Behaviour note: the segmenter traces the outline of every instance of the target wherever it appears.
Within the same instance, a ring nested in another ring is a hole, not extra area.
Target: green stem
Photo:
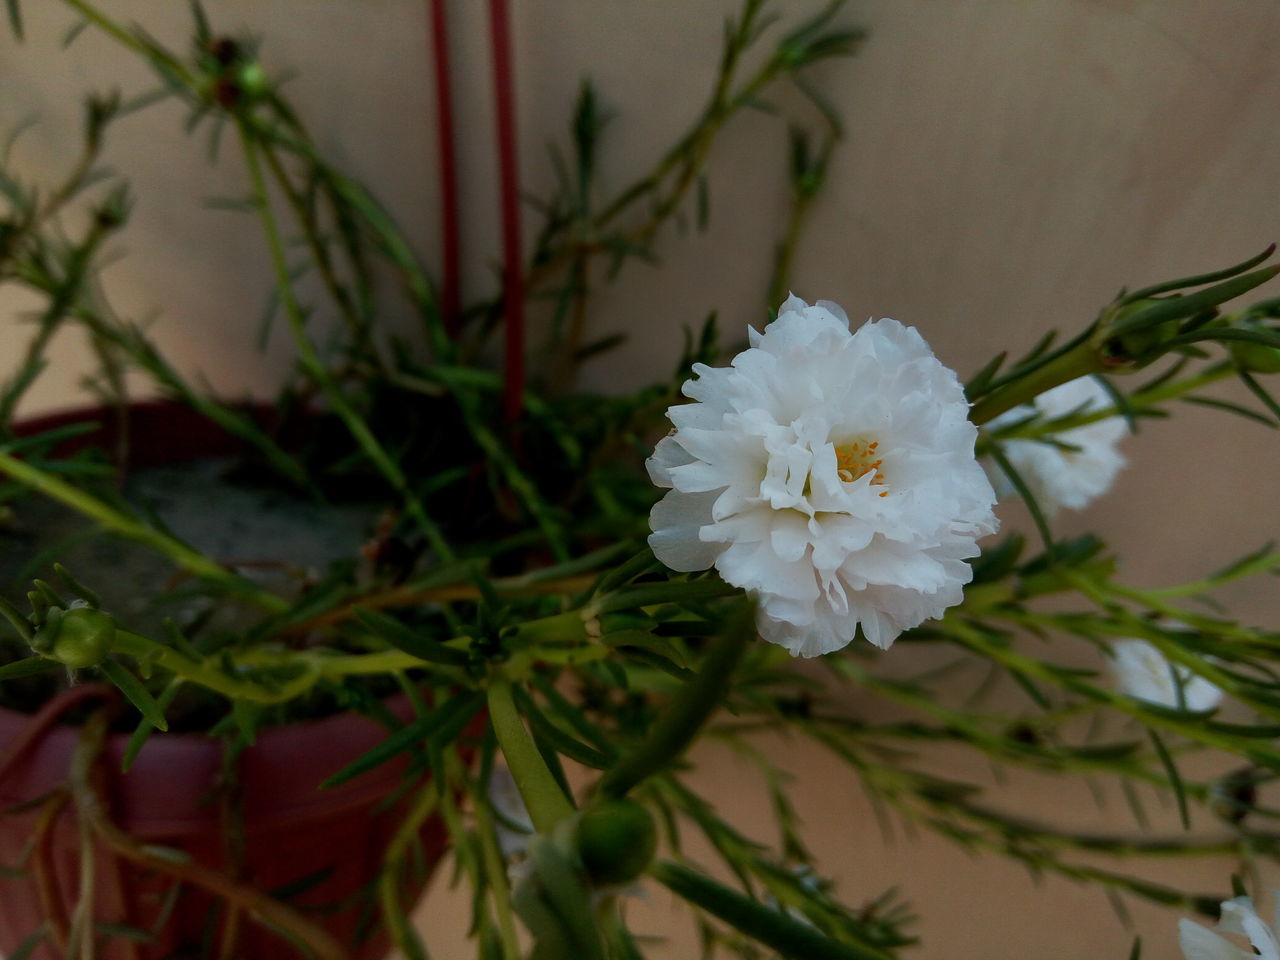
[[[345,318],[355,345],[362,348],[382,373],[383,362],[372,342],[368,321],[362,317],[350,295],[339,279],[327,246],[323,242],[313,214],[293,182],[275,150],[268,146],[262,151],[276,184],[288,202],[310,252],[311,258],[331,298]]]
[[[289,603],[219,565],[207,557],[171,536],[148,526],[61,479],[6,453],[0,452],[0,470],[15,480],[48,497],[58,501],[85,516],[97,521],[112,532],[155,549],[195,576],[223,587],[272,612],[282,612],[289,609]]]
[[[484,868],[490,888],[493,908],[496,915],[502,950],[503,960],[520,960],[520,950],[511,907],[511,893],[508,882],[506,868],[496,837],[494,819],[486,802],[477,802],[473,805]]]
[[[414,956],[415,936],[408,922],[406,909],[400,901],[400,876],[404,859],[418,838],[422,825],[435,811],[440,799],[440,790],[436,783],[428,782],[421,787],[412,807],[398,827],[385,852],[378,882],[378,894],[383,918],[394,945],[407,956]]]
[[[87,20],[128,48],[148,59],[163,64],[165,68],[190,87],[195,88],[194,78],[180,61],[157,46],[145,42],[99,11],[91,4],[82,0],[63,0],[66,4],[78,12]]]
[[[552,775],[521,719],[514,702],[511,680],[499,673],[493,677],[488,692],[488,706],[496,737],[536,829],[540,833],[547,833],[559,822],[574,813],[574,808]]]
[[[189,682],[195,683],[222,694],[232,700],[245,700],[266,704],[283,702],[295,698],[313,686],[319,677],[310,659],[300,656],[289,659],[288,663],[301,665],[306,668],[299,676],[277,686],[268,686],[229,674],[205,661],[196,660],[174,648],[161,645],[143,636],[122,630],[117,632],[113,652],[124,654],[161,667]]]
[[[738,616],[727,625],[725,632],[714,640],[703,661],[699,673],[686,682],[652,728],[645,739],[603,775],[599,785],[600,793],[606,796],[621,797],[651,775],[667,768],[697,736],[702,727],[723,702],[734,670],[756,633]]]
[[[1009,410],[1031,401],[1049,389],[1089,374],[1103,372],[1091,338],[1083,338],[1071,349],[1066,351],[1024,376],[1011,381],[975,403],[970,411],[970,421],[980,426]]]
[[[409,485],[404,473],[382,446],[368,425],[350,403],[321,360],[305,329],[305,316],[294,292],[277,222],[272,211],[257,145],[248,126],[241,121],[239,132],[257,208],[261,218],[276,279],[277,290],[304,370],[313,378],[358,445],[404,500],[406,510],[416,521],[441,563],[454,560],[454,552]]]

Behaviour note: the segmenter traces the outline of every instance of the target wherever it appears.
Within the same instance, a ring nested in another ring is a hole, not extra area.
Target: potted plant
[[[792,132],[791,211],[765,308],[740,347],[721,349],[714,318],[690,335],[673,379],[624,396],[591,396],[568,389],[576,366],[616,344],[589,341],[583,317],[598,266],[648,255],[666,223],[700,206],[697,186],[717,131],[765,91],[859,41],[834,5],[774,33],[764,4],[748,0],[730,25],[708,107],[650,174],[606,199],[592,181],[603,116],[590,85],[576,101],[562,191],[545,201],[533,253],[521,250],[508,28],[502,0],[491,4],[505,249],[501,288],[485,302],[460,305],[450,152],[444,151],[445,262],[438,283],[373,194],[325,159],[252,41],[220,33],[195,3],[190,47],[174,50],[84,0],[64,0],[82,21],[146,63],[192,123],[237,144],[276,288],[269,319],[287,328],[298,364],[272,405],[231,403],[191,384],[137,324],[116,313],[95,276],[130,213],[126,187],[99,164],[111,124],[143,104],[112,95],[87,100],[82,158],[62,180],[40,186],[1,169],[0,278],[40,296],[35,333],[0,399],[9,594],[0,682],[0,948],[10,957],[325,957],[426,956],[406,914],[447,844],[470,891],[478,956],[636,958],[647,949],[628,925],[626,903],[637,882],[662,886],[688,905],[708,951],[869,960],[896,956],[912,941],[895,895],[860,892],[861,908],[842,906],[798,830],[781,771],[752,747],[752,730],[770,726],[817,743],[902,816],[961,843],[1135,897],[1201,907],[1205,900],[1077,857],[1203,851],[1207,844],[1181,835],[1133,839],[1032,822],[977,798],[977,787],[922,768],[905,747],[943,740],[1004,764],[1146,784],[1219,817],[1213,848],[1275,853],[1255,791],[1276,770],[1273,636],[1179,602],[1280,562],[1266,550],[1188,587],[1144,591],[1123,583],[1101,539],[1056,537],[1052,515],[1101,495],[1122,463],[1115,446],[1141,420],[1234,377],[1257,399],[1249,416],[1280,419],[1264,377],[1278,369],[1275,300],[1223,307],[1275,276],[1270,249],[1233,267],[1122,293],[1060,343],[1047,336],[1014,363],[1001,354],[962,384],[912,328],[884,319],[853,329],[838,305],[785,296],[792,253],[840,132],[821,108],[816,130]],[[774,802],[780,849],[743,834],[685,780],[685,752],[703,735],[731,744],[758,762]],[[102,406],[33,422],[14,416],[59,328],[86,330],[101,361]],[[938,680],[887,678],[871,659],[892,646],[947,649],[1024,689],[1034,709],[1011,714],[962,702]],[[1042,543],[997,533],[996,491],[1025,500]],[[1178,767],[1190,748],[1207,747],[1249,766],[1199,781]],[[1088,646],[1094,668],[1067,665],[1024,640],[1053,632]],[[867,722],[847,707],[851,690],[897,703],[910,719]],[[531,349],[524,308],[550,302],[549,337]],[[419,325],[394,337],[380,323],[394,294]],[[164,399],[139,404],[124,385],[141,372]],[[700,864],[685,841],[699,832],[719,864]],[[1250,715],[1218,719],[1224,692]],[[330,333],[312,321],[313,300],[337,321]],[[1136,740],[1106,726],[1120,717],[1142,729]]]

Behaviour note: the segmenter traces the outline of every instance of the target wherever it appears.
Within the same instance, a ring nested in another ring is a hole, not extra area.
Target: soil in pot
[[[383,956],[388,943],[376,932],[374,886],[386,847],[406,812],[398,789],[409,775],[404,757],[327,791],[318,784],[385,737],[385,727],[353,712],[317,717],[264,731],[231,761],[221,741],[196,733],[152,734],[127,774],[119,766],[135,715],[109,736],[90,779],[108,820],[122,829],[133,846],[98,844],[88,876],[82,825],[67,777],[82,733],[74,724],[50,723],[15,756],[14,749],[32,729],[31,716],[5,709],[0,717],[0,867],[8,868],[0,878],[0,951],[11,955],[28,937],[44,933],[33,960],[61,958],[86,883],[93,885],[93,916],[105,960],[159,960],[166,957],[288,958],[307,955],[194,876],[212,870],[238,890],[278,897],[360,960]],[[355,563],[378,511],[374,504],[329,505],[297,501],[276,488],[229,481],[228,459],[190,457],[202,448],[226,453],[227,438],[184,408],[149,405],[140,418],[162,423],[161,437],[177,429],[182,442],[149,444],[147,426],[134,418],[135,448],[150,465],[130,471],[124,493],[167,529],[207,554],[287,594],[335,563]],[[83,535],[86,522],[56,504],[33,496],[17,505],[9,534],[0,538],[0,580],[10,597],[57,559],[103,596],[103,606],[135,631],[157,635],[163,619],[219,618],[216,629],[234,629],[234,611],[210,609],[208,599],[175,589],[159,604],[153,597],[175,578],[169,561],[127,542]],[[420,832],[416,894],[445,846],[440,821],[429,819]],[[54,694],[29,686],[47,680],[34,678],[5,691],[45,698]],[[67,712],[67,719],[82,719],[99,701],[91,694]],[[185,707],[187,727],[203,722],[198,695]],[[386,703],[403,721],[413,711],[407,700],[397,697]],[[320,697],[312,706],[319,713],[334,705]]]

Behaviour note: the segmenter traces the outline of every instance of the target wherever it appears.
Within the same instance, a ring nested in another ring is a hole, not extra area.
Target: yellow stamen
[[[887,482],[882,471],[883,459],[876,456],[879,441],[852,440],[846,443],[834,445],[837,461],[837,477],[847,483],[854,482],[868,473],[872,474],[871,486],[886,486]],[[886,497],[889,490],[879,491],[879,497]]]

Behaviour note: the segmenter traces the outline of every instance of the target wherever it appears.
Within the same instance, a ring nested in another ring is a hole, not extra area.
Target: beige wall
[[[1280,183],[1280,3],[1263,0],[869,0],[849,3],[841,17],[870,28],[872,36],[857,59],[821,67],[817,81],[839,107],[849,135],[790,282],[799,295],[841,301],[853,317],[889,315],[919,327],[945,361],[965,375],[1000,348],[1025,349],[1050,326],[1078,327],[1119,288],[1233,263],[1280,237],[1276,184]],[[257,355],[253,330],[269,284],[259,236],[246,217],[201,209],[200,197],[244,192],[231,142],[216,170],[204,164],[201,143],[181,135],[178,110],[167,107],[121,124],[109,160],[134,179],[137,212],[105,281],[124,313],[158,316],[154,336],[185,365],[228,394],[265,389],[290,358],[282,338]],[[423,5],[402,0],[224,0],[210,5],[219,28],[250,26],[264,37],[269,72],[298,71],[289,87],[330,156],[373,185],[430,259],[436,257],[432,114]],[[641,172],[696,114],[711,76],[727,1],[524,0],[515,5],[524,179],[533,192],[550,180],[544,142],[561,136],[579,77],[589,73],[616,114],[603,152],[605,187],[616,187]],[[1034,889],[1019,870],[904,839],[885,846],[855,785],[827,777],[823,760],[788,747],[802,780],[801,806],[852,903],[899,882],[923,916],[924,956],[1123,957],[1129,940],[1100,894],[1053,881]],[[587,377],[591,385],[637,384],[670,368],[681,323],[696,323],[714,306],[732,329],[758,318],[776,231],[784,215],[784,129],[775,119],[752,112],[733,124],[714,153],[711,230],[703,236],[669,236],[662,269],[632,266],[597,305],[596,330],[633,330],[631,347]],[[1109,525],[1134,583],[1153,584],[1194,577],[1277,534],[1274,491],[1280,459],[1271,430],[1197,410],[1174,422],[1154,424],[1126,445],[1132,465],[1108,499],[1063,530]],[[68,160],[74,141],[77,97],[87,87],[145,88],[146,73],[97,36],[84,35],[66,56],[56,50],[67,17],[52,0],[27,3],[29,41],[21,48],[4,38],[0,125],[39,115],[15,156],[31,177]],[[455,1],[454,47],[463,122],[466,280],[473,295],[487,284],[495,255],[496,214],[482,6]],[[180,43],[186,5],[156,0],[104,0],[103,7]],[[721,803],[750,820],[764,810],[729,758],[708,751],[706,781],[729,783]],[[32,395],[31,409],[69,404],[83,344],[58,343],[63,366]],[[1269,582],[1228,594],[1248,619],[1266,624],[1280,610]],[[1173,916],[1136,909],[1151,957],[1171,956]],[[1008,788],[1008,807],[1053,813],[1064,805],[1053,789],[1030,783]],[[1230,865],[1214,863],[1194,885],[1222,890]],[[789,0],[776,7],[795,19],[819,4]],[[0,356],[12,355],[23,331],[9,327]],[[25,304],[0,298],[8,320]],[[1093,817],[1086,798],[1072,810]]]

